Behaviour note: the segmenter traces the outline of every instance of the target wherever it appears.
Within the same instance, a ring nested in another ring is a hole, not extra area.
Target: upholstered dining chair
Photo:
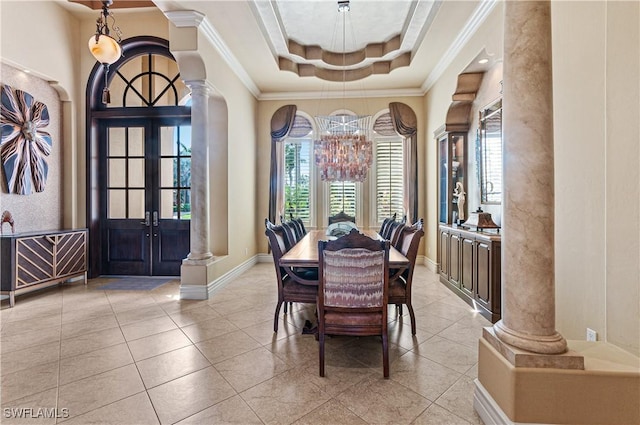
[[[325,374],[325,335],[373,336],[378,335],[382,337],[383,359],[383,376],[389,378],[388,332],[387,327],[387,297],[389,273],[389,250],[390,244],[388,240],[373,240],[354,229],[348,234],[333,241],[318,241],[319,267],[319,285],[317,301],[319,354],[319,373],[322,378]]]
[[[278,298],[274,316],[274,332],[278,332],[278,325],[279,313],[282,305],[284,302],[284,313],[287,314],[287,303],[299,302],[300,303],[316,303],[317,289],[317,285],[304,285],[297,282],[288,275],[285,269],[279,266],[280,259],[288,250],[285,243],[285,231],[283,226],[273,224],[267,219],[265,219],[265,233],[268,238],[276,271],[276,277],[278,293]]]
[[[395,247],[409,260],[409,266],[401,270],[391,270],[391,276],[389,280],[388,304],[395,304],[398,314],[402,316],[402,304],[406,305],[410,315],[412,334],[416,335],[416,321],[411,299],[412,289],[412,278],[414,273],[416,260],[420,241],[424,234],[423,227],[423,221],[421,218],[418,222],[411,226],[404,226],[398,242]]]
[[[329,216],[328,219],[328,224],[330,225],[334,223],[348,221],[355,223],[356,221],[355,217],[350,216],[343,211],[340,212],[333,216]]]
[[[388,234],[387,229],[391,222],[392,222],[396,221],[397,213],[395,213],[390,217],[388,217],[384,219],[381,226],[379,231],[378,232],[379,235],[384,238],[383,234],[384,235]]]

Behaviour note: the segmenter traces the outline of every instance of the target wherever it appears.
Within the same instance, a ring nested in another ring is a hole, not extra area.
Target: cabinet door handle
[[[158,213],[159,212],[155,211],[153,213],[153,226],[156,227],[158,226]]]
[[[150,215],[149,211],[146,211],[145,214],[145,220],[141,222],[140,223],[148,227],[149,225],[150,227]]]

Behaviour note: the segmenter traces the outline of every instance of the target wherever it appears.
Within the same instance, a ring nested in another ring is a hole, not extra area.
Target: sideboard
[[[469,304],[478,310],[482,315],[493,323],[499,320],[501,316],[501,238],[499,234],[467,230],[459,227],[440,224],[438,244],[440,281]]]
[[[1,294],[9,294],[10,306],[13,307],[15,303],[15,295],[45,286],[65,281],[73,277],[83,275],[85,284],[87,283],[87,229],[67,230],[5,234],[0,237],[0,254],[1,259],[0,280]]]

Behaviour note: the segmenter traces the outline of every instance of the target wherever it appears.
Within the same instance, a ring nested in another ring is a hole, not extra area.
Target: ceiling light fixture
[[[121,39],[121,33],[120,28],[115,25],[115,19],[112,12],[109,10],[109,6],[113,4],[113,0],[102,0],[102,10],[101,14],[96,21],[96,33],[89,39],[88,46],[90,51],[97,61],[101,63],[105,69],[105,83],[103,91],[102,100],[104,104],[110,103],[110,96],[108,88],[108,76],[109,66],[117,61],[122,55],[122,49],[120,45]],[[108,23],[109,16],[112,21],[112,29],[116,36],[117,40],[111,36],[111,32]]]
[[[320,116],[315,116],[319,136],[314,142],[314,155],[316,164],[320,171],[321,181],[350,181],[361,182],[365,180],[372,161],[372,143],[369,136],[371,116],[357,116],[341,114],[340,115]],[[338,0],[338,11],[343,14],[342,28],[343,44],[342,48],[343,58],[343,97],[345,97],[344,88],[346,81],[346,14],[350,9],[349,0]]]
[[[481,59],[477,62],[480,64],[485,64],[489,62],[489,59],[485,58]]]

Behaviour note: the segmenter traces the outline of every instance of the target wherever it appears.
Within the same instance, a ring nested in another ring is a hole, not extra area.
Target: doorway
[[[152,119],[135,119],[107,120],[101,128],[102,157],[100,185],[101,205],[105,206],[102,212],[100,228],[103,232],[102,255],[102,274],[113,275],[129,275],[168,276],[179,275],[181,262],[189,252],[190,205],[191,133],[189,119]]]

